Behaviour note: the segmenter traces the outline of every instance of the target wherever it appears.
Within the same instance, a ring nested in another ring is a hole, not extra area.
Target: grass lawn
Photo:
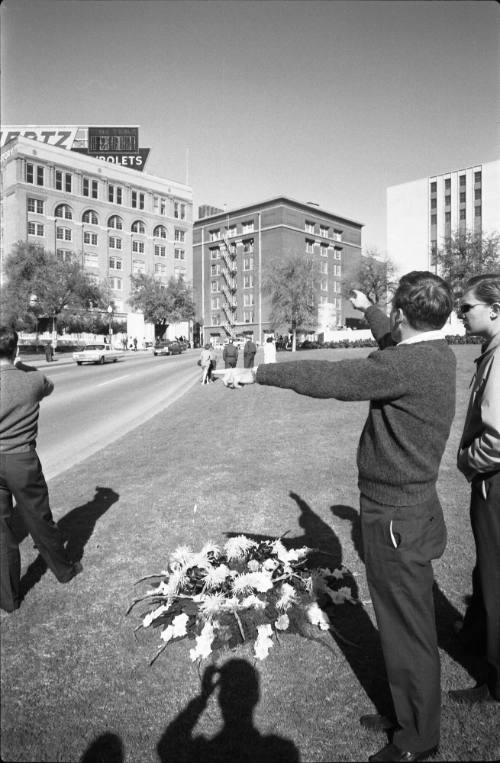
[[[191,734],[213,737],[223,725],[217,690],[204,707],[191,701],[200,694],[200,671],[189,659],[190,641],[171,644],[151,668],[147,665],[160,642],[158,631],[133,632],[142,610],[124,615],[137,590],[133,583],[143,576],[164,569],[169,553],[186,542],[197,550],[207,539],[223,543],[230,533],[279,536],[288,530],[290,543],[318,547],[328,554],[321,562],[350,569],[350,583],[363,605],[341,604],[331,613],[341,639],[327,632],[318,642],[285,634],[264,661],[255,663],[250,644],[224,656],[227,676],[239,686],[225,710],[241,708],[258,681],[260,696],[253,715],[253,733],[236,713],[232,735],[250,760],[260,763],[290,756],[294,746],[301,761],[363,761],[386,742],[384,734],[372,735],[359,727],[358,716],[383,705],[386,690],[377,633],[359,552],[358,499],[355,453],[368,404],[311,399],[289,391],[254,385],[232,391],[220,383],[192,388],[184,398],[130,434],[49,483],[53,511],[69,540],[70,553],[83,560],[84,573],[63,587],[41,565],[29,537],[22,544],[26,598],[16,614],[2,613],[2,759],[10,761],[126,761],[130,763],[194,760],[187,752]],[[444,557],[435,564],[437,616],[442,660],[442,734],[439,761],[497,760],[500,756],[499,712],[497,707],[461,708],[448,702],[447,689],[473,684],[473,667],[455,650],[451,637],[451,624],[464,611],[474,557],[468,514],[468,486],[454,466],[477,346],[454,347],[458,359],[457,414],[440,473],[438,486],[450,535]],[[369,349],[298,352],[296,358],[336,359],[365,356]],[[281,353],[277,360],[290,361],[290,354]]]

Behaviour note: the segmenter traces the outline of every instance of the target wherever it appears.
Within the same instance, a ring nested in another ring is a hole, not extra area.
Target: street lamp
[[[111,305],[109,305],[107,309],[108,315],[108,324],[109,344],[111,348],[112,327],[112,319],[113,309]]]

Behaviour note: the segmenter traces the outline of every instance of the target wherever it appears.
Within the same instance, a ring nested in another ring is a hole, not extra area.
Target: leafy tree
[[[292,351],[296,350],[296,335],[299,330],[311,331],[317,328],[317,293],[319,277],[316,264],[313,259],[296,254],[289,259],[272,262],[264,275],[262,288],[263,292],[270,295],[271,301],[270,321],[274,330],[290,326],[292,334]]]
[[[20,328],[32,325],[42,317],[51,318],[54,324],[63,310],[70,306],[88,308],[91,304],[97,307],[107,306],[109,295],[105,288],[96,284],[77,260],[59,260],[55,254],[47,251],[41,246],[19,241],[5,260],[5,271],[8,275],[8,282],[4,287],[5,297],[3,301],[2,320]]]
[[[128,303],[134,308],[143,312],[145,319],[155,325],[155,337],[163,336],[168,326],[172,323],[189,320],[194,317],[195,311],[191,288],[185,283],[182,277],[178,278],[171,277],[166,285],[151,275],[143,273],[131,276],[132,291]]]
[[[369,249],[366,253],[362,255],[360,266],[353,280],[348,283],[344,281],[344,296],[348,297],[351,290],[356,289],[365,293],[374,304],[387,304],[390,300],[395,288],[395,267],[391,260],[386,257],[382,257],[376,249]]]
[[[441,276],[450,283],[457,299],[461,296],[464,284],[470,277],[484,273],[500,271],[500,236],[497,232],[486,236],[469,231],[458,232],[445,239],[442,247],[437,249],[434,255],[433,262]]]

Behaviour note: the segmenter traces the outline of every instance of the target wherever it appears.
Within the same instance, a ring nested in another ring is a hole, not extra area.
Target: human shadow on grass
[[[160,763],[257,763],[294,763],[299,761],[299,752],[291,741],[276,735],[263,735],[254,727],[253,714],[260,697],[258,673],[248,661],[241,659],[231,659],[218,668],[212,665],[205,669],[201,682],[200,694],[192,700],[166,728],[157,746]],[[193,730],[207,706],[209,698],[218,687],[218,700],[224,724],[221,730],[210,739],[202,735],[193,736]]]
[[[96,487],[94,498],[88,502],[71,510],[57,522],[65,541],[67,541],[66,549],[71,560],[78,561],[82,559],[85,546],[92,535],[96,524],[100,518],[119,498],[119,494],[110,488],[104,487]],[[21,580],[21,600],[32,589],[48,569],[40,554],[29,566]],[[24,535],[16,537],[19,543],[28,533],[24,527]],[[18,521],[17,526],[18,533],[21,525]]]
[[[341,605],[327,604],[325,609],[333,625],[330,633],[378,713],[391,717],[394,713],[392,700],[389,690],[379,635],[369,615],[361,603],[354,605],[347,602]],[[287,550],[308,546],[315,551],[308,556],[308,567],[327,567],[333,570],[343,566],[343,555],[341,543],[331,526],[324,522],[298,494],[290,492],[290,496],[296,503],[300,511],[298,522],[303,531],[302,535],[293,537],[283,536],[282,541]],[[350,588],[353,598],[358,598],[358,585],[352,573],[344,567],[344,574],[342,585]],[[258,542],[273,536],[245,533],[249,538]],[[241,533],[226,533],[230,538]]]
[[[461,614],[449,600],[435,581],[433,591],[438,646],[467,671],[473,679],[480,683],[484,681],[484,664],[481,659],[467,652],[460,644],[454,632],[454,624],[462,618]],[[358,554],[360,559],[364,562],[361,534],[361,524],[359,512],[350,506],[336,505],[330,508],[334,515],[351,523],[351,536],[354,548]]]
[[[120,737],[113,733],[107,732],[97,737],[89,746],[83,755],[80,759],[79,763],[122,763],[125,759],[123,745]]]

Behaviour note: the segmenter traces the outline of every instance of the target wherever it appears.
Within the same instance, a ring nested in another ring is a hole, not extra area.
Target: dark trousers
[[[254,363],[255,352],[250,354],[244,354],[244,368],[252,368]]]
[[[393,742],[401,749],[412,752],[421,752],[439,744],[441,695],[440,688],[440,666],[434,610],[433,589],[434,580],[431,560],[442,556],[446,543],[446,531],[441,506],[436,493],[429,500],[414,506],[394,507],[379,504],[361,494],[361,526],[367,579],[378,626],[390,688],[399,729],[394,734]]]
[[[472,485],[470,507],[470,519],[476,547],[476,562],[472,575],[472,598],[467,609],[461,634],[462,641],[477,653],[485,657],[489,668],[487,679],[491,693],[500,701],[500,471],[483,479],[475,479]]]
[[[36,451],[32,450],[26,453],[8,454],[0,454],[0,606],[7,612],[19,608],[21,598],[20,585],[20,576],[21,564],[19,546],[13,531],[14,522],[13,518],[14,510],[19,513],[41,556],[60,582],[65,582],[72,578],[73,566],[65,550],[61,533],[52,516],[49,503],[48,489]],[[15,510],[13,506],[13,496],[16,502]]]
[[[225,359],[225,368],[235,368],[237,364],[237,358],[231,357]]]

